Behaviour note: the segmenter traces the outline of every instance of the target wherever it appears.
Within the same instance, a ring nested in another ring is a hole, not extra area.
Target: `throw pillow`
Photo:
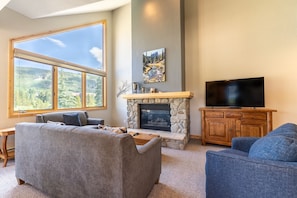
[[[64,122],[66,125],[70,125],[81,126],[80,117],[79,119],[79,114],[77,113],[66,113],[68,114],[63,114],[63,118]]]
[[[292,123],[288,123],[284,124],[267,134],[267,136],[271,136],[280,135],[293,138],[297,138],[297,125]]]
[[[47,123],[50,124],[61,125],[65,125],[65,123],[61,122],[56,122],[48,120]]]
[[[101,129],[111,131],[119,134],[123,133],[127,133],[127,128],[125,127],[113,127],[105,125],[99,124],[98,127],[98,129]]]
[[[249,153],[249,157],[253,158],[269,160],[283,161],[290,162],[296,162],[297,160],[297,139],[284,136],[280,136],[274,135],[276,136],[268,136],[258,139],[251,147]]]

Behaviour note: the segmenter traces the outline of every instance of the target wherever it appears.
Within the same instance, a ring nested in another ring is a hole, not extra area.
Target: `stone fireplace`
[[[184,92],[171,92],[136,94],[131,94],[123,95],[123,98],[127,99],[127,119],[128,131],[135,131],[139,132],[148,133],[159,134],[162,138],[162,146],[167,147],[178,149],[183,149],[189,140],[190,134],[190,100],[193,96],[191,92],[186,91]],[[141,113],[140,106],[148,104],[154,106],[154,103],[157,107],[160,104],[167,104],[170,109],[170,130],[166,131],[157,129],[141,129],[140,123],[141,117]]]

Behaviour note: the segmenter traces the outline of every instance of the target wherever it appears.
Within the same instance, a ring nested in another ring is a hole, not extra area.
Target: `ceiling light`
[[[11,1],[9,0],[1,0],[0,3],[0,10],[1,10]]]

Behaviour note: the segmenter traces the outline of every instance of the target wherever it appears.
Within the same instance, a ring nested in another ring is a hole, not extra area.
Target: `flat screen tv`
[[[265,107],[264,86],[264,77],[257,77],[255,78],[234,79],[230,80],[210,81],[206,82],[206,106],[217,107],[239,107],[237,108],[244,107]]]

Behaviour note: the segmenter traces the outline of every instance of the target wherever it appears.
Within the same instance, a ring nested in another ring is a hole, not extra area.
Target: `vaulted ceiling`
[[[113,10],[122,6],[126,4],[130,3],[131,0],[12,0],[5,6],[23,15],[33,19],[40,18],[55,16],[67,15],[76,14],[88,13],[92,12],[107,11]]]

